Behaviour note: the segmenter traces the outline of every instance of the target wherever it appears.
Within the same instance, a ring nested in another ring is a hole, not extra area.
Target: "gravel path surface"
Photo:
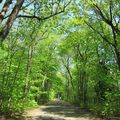
[[[101,119],[96,117],[89,113],[88,111],[81,109],[78,107],[73,106],[62,101],[56,100],[54,101],[53,101],[47,104],[48,105],[41,106],[37,109],[32,110],[28,111],[27,112],[26,117],[25,115],[25,120],[103,120]]]

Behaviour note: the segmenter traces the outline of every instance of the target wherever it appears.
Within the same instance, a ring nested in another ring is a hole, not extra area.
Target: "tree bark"
[[[0,41],[3,41],[7,36],[15,20],[16,19],[19,12],[23,4],[24,0],[17,0],[17,2],[10,15],[5,25],[1,31],[0,32]]]
[[[12,2],[12,0],[6,0],[6,1],[4,5],[0,14],[0,22],[2,22],[4,18],[4,16],[5,16],[7,11],[9,7]]]
[[[30,83],[29,77],[31,70],[32,59],[33,53],[33,46],[29,46],[28,55],[28,60],[26,68],[26,74],[25,85],[23,93],[23,100],[26,99],[29,89],[29,81]]]
[[[2,1],[4,0],[0,0],[0,4]]]

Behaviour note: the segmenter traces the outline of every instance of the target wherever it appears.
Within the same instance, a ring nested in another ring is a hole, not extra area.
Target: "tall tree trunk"
[[[113,46],[114,48],[115,53],[116,57],[116,62],[118,66],[119,72],[120,70],[120,53],[118,49],[117,50],[117,46]]]
[[[87,102],[88,104],[87,99],[87,75],[86,70],[83,75],[84,75],[84,82],[83,87],[84,91],[83,98],[83,104],[84,108],[87,108]]]

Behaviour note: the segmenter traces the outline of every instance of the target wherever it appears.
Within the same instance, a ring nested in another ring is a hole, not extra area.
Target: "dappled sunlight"
[[[28,111],[27,116],[26,114],[26,119],[24,120],[101,120],[101,119],[94,116],[86,110],[85,109],[81,109],[78,107],[76,107],[72,105],[62,105],[62,101],[61,104],[57,105],[58,104],[53,105],[53,103],[59,103],[57,102],[61,103],[58,101],[54,101],[53,100],[52,105],[48,104],[50,105],[40,106],[40,108],[34,110]]]
[[[0,120],[99,120],[102,118],[110,120],[120,120],[120,0],[0,0]]]

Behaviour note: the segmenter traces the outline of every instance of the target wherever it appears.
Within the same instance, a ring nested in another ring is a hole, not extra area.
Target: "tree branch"
[[[99,8],[97,4],[92,5],[94,6],[99,14],[103,20],[104,21],[109,25],[111,25],[111,21],[109,19],[105,18],[104,14],[103,13],[100,8]]]
[[[65,8],[73,1],[71,0],[69,2],[64,5],[63,10],[62,10],[58,12],[57,11],[54,13],[48,16],[44,17],[40,17],[35,15],[36,14],[32,15],[18,15],[17,18],[21,17],[25,18],[29,18],[36,19],[39,21],[45,20],[57,15],[62,13],[65,12]],[[53,2],[53,4],[54,4],[54,3]],[[59,4],[60,4],[60,3],[59,2]],[[57,9],[58,11],[58,8]]]
[[[31,1],[31,2],[26,5],[22,7],[21,6],[21,10],[26,9],[24,8],[29,7],[33,2],[34,4],[34,0]]]
[[[110,4],[109,8],[110,12],[110,19],[112,22],[113,17],[112,16],[112,1],[110,0]]]
[[[113,25],[112,20],[112,9],[111,4],[113,3],[110,3],[110,13],[111,19],[105,17],[102,11],[97,4],[93,4],[94,8],[96,9],[98,13],[101,17],[103,21],[107,24],[113,29],[114,29],[115,32],[120,34],[120,31],[118,27]]]
[[[50,18],[59,14],[63,13],[65,11],[63,10],[59,12],[57,12],[48,16],[41,18],[43,17],[35,16],[36,15],[31,16],[27,15],[18,15],[17,18],[21,17],[25,18],[29,18],[36,19],[39,21],[42,21]]]
[[[115,45],[111,42],[104,36],[98,31],[89,24],[88,22],[84,21],[86,25],[90,27],[91,29],[97,33],[108,43],[113,46]]]

